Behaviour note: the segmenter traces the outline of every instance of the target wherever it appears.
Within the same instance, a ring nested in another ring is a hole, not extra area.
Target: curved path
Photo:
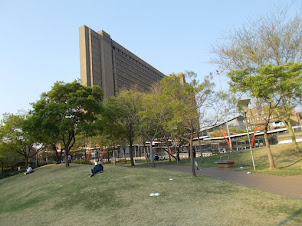
[[[240,172],[238,168],[223,168],[214,167],[210,168],[203,168],[199,170],[196,170],[196,174],[206,176],[239,184],[255,188],[274,193],[286,196],[293,198],[302,200],[302,175],[282,177],[262,174],[258,174],[252,173],[248,174],[247,172]],[[191,166],[168,165],[160,164],[156,164],[156,168],[160,168],[188,173],[191,173]]]

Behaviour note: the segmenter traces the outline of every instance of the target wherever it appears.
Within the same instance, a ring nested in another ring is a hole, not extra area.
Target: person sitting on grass
[[[96,174],[99,173],[103,172],[104,170],[102,164],[102,163],[103,162],[99,161],[98,160],[97,165],[96,164],[92,170],[90,170],[90,176],[88,177],[91,177]]]
[[[28,165],[24,174],[26,175],[34,172],[30,165]]]

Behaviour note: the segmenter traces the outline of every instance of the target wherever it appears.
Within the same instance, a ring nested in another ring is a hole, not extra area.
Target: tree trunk
[[[14,166],[12,164],[10,168],[11,170],[11,175],[14,175]]]
[[[150,141],[150,155],[151,167],[154,168],[155,166],[154,157],[153,156],[152,141]]]
[[[108,147],[107,152],[107,161],[109,164],[110,160],[110,151]]]
[[[113,165],[116,166],[116,159],[115,150],[113,150]]]
[[[127,163],[126,156],[126,147],[123,147],[124,154],[124,158],[125,164]]]
[[[67,147],[66,147],[64,151],[65,155],[65,167],[69,167],[69,163],[68,159],[69,151]]]
[[[296,140],[295,134],[292,128],[292,125],[290,120],[286,123],[284,123],[286,126],[291,137],[291,141],[292,140],[295,152],[299,152],[299,148],[297,143]]]
[[[63,158],[62,157],[63,153],[63,149],[61,149],[60,156],[60,162],[61,162]]]
[[[147,147],[145,146],[145,142],[144,145],[144,150],[145,162],[148,163],[147,150],[146,152]]]
[[[133,145],[131,141],[129,148],[130,152],[130,158],[131,166],[135,166],[134,160],[133,157]]]
[[[38,152],[36,150],[36,157],[35,155],[36,159],[36,169],[38,166]]]
[[[61,162],[61,160],[59,156],[59,154],[57,150],[53,150],[55,151],[56,161],[57,163]]]
[[[4,177],[4,162],[1,163],[1,164],[2,178]]]
[[[196,176],[195,168],[194,163],[193,148],[193,133],[191,133],[190,138],[190,157],[191,163],[192,175],[195,176]]]
[[[100,158],[99,159],[100,154],[99,151],[96,151],[96,158],[98,162]]]
[[[23,156],[25,157],[25,168],[27,168],[29,163],[28,157],[27,156]]]
[[[201,145],[199,132],[196,134],[198,135],[199,149],[199,150],[201,154],[201,163],[204,163],[204,160],[203,155],[201,149]]]
[[[57,150],[56,144],[55,143],[51,143],[50,145],[51,149],[55,152],[56,161],[57,163],[61,162],[61,160],[59,156],[59,154]]]
[[[273,156],[271,151],[268,137],[267,132],[267,125],[266,123],[264,130],[264,135],[266,147],[269,161],[270,166],[269,169],[271,170],[275,169],[275,166]]]

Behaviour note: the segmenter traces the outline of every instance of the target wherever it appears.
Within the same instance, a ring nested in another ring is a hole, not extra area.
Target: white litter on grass
[[[172,179],[174,178],[169,178],[170,181],[174,180]]]
[[[247,174],[251,174],[251,172],[247,172]]]
[[[161,194],[159,193],[150,193],[150,196],[159,196]]]

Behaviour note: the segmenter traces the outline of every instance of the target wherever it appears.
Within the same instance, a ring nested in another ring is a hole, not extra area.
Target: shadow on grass
[[[286,166],[280,167],[280,169],[287,168],[292,166],[302,161],[302,159],[300,159]]]
[[[278,223],[280,224],[277,225],[284,225],[291,221],[298,216],[302,214],[302,208],[300,208],[300,209],[295,212],[295,213],[284,220]]]

